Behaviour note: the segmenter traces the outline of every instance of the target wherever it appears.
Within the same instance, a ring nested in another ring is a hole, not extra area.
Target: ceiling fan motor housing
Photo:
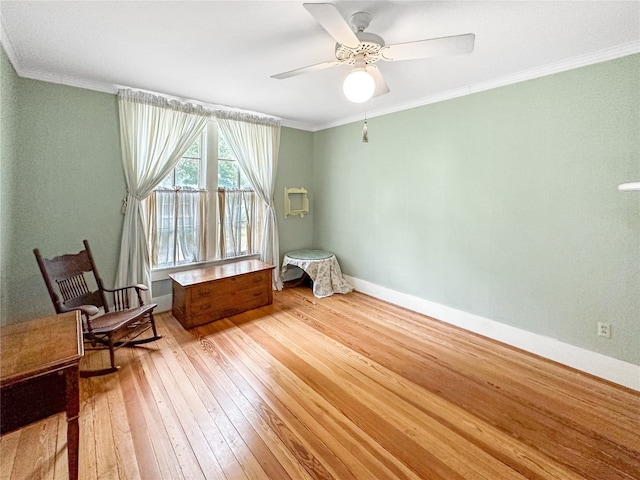
[[[358,54],[363,54],[365,64],[372,64],[378,61],[381,57],[380,53],[385,45],[384,40],[379,36],[375,34],[361,31],[357,31],[355,34],[361,43],[355,49],[336,42],[335,53],[337,60],[343,63],[352,65],[355,64],[355,60]]]

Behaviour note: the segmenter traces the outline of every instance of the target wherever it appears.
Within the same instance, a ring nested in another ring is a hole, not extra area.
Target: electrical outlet
[[[597,325],[597,332],[598,336],[606,337],[607,338],[611,338],[611,325],[610,323],[598,322]]]

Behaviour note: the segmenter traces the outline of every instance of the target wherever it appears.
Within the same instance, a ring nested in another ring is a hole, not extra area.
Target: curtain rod
[[[243,115],[271,123],[276,122],[281,122],[281,119],[278,117],[258,112],[225,106],[223,105],[211,104],[197,100],[184,98],[143,89],[118,86],[118,95],[122,92],[139,93],[150,95],[169,101],[175,101],[185,105],[190,105],[200,107],[204,109],[213,116],[217,116],[225,118],[235,118]]]

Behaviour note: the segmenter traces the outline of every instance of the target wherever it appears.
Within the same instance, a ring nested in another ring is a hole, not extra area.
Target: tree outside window
[[[220,135],[218,141],[218,188],[240,189],[249,189],[251,188],[241,171],[239,166],[224,137]]]

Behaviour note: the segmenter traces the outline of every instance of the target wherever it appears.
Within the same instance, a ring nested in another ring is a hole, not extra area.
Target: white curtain
[[[202,107],[167,99],[146,93],[122,89],[118,94],[122,157],[127,189],[124,210],[124,220],[119,264],[115,283],[120,286],[142,283],[151,287],[150,263],[147,236],[141,203],[170,172],[208,122],[210,114]]]
[[[264,204],[265,210],[261,250],[261,260],[276,266],[273,272],[272,287],[278,290],[283,289],[280,274],[279,243],[275,209],[274,204],[274,194],[280,139],[280,122],[275,119],[260,117],[250,114],[238,112],[219,112],[217,116],[220,129],[239,164],[245,176]]]
[[[217,231],[217,238],[218,258],[227,258],[259,252],[262,244],[264,203],[254,190],[241,189],[218,188],[218,215],[219,221]]]
[[[208,191],[184,187],[178,190],[172,189],[156,189],[143,201],[143,206],[146,211],[147,229],[151,251],[151,267],[167,267],[189,263],[206,261],[207,255],[207,231],[206,226],[208,206]]]

